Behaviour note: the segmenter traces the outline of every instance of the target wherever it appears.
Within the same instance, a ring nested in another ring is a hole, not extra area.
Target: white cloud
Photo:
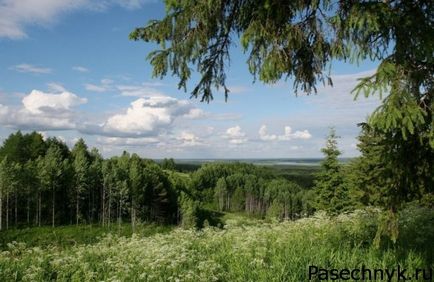
[[[111,91],[113,90],[113,82],[115,81],[108,79],[102,79],[99,85],[93,84],[88,83],[84,85],[86,90],[99,93]]]
[[[202,118],[207,116],[207,115],[202,109],[196,108],[192,108],[188,113],[184,115],[185,118],[192,119],[197,119]]]
[[[123,137],[135,137],[156,136],[164,130],[169,128],[176,119],[190,116],[192,111],[195,109],[187,100],[180,100],[170,97],[164,96],[162,97],[155,97],[141,98],[134,101],[125,113],[114,115],[108,118],[106,122],[101,127],[101,131],[99,134]]]
[[[108,91],[108,90],[110,90],[105,87],[100,85],[90,84],[86,84],[84,85],[86,90],[94,92],[98,92],[100,93]]]
[[[266,141],[287,141],[295,139],[310,139],[312,136],[309,132],[308,130],[297,131],[293,132],[290,126],[285,126],[284,129],[284,135],[268,134],[267,127],[266,125],[262,125],[259,130],[258,132],[261,140]]]
[[[82,72],[84,73],[85,72],[89,72],[89,69],[85,67],[81,66],[75,66],[71,68],[75,71]]]
[[[81,98],[74,94],[69,92],[63,92],[59,94],[44,93],[44,92],[36,90],[32,90],[32,92],[28,95],[23,98],[22,102],[26,110],[33,114],[38,114],[49,113],[60,114],[70,110],[74,107],[87,102],[87,99]]]
[[[163,93],[156,89],[152,87],[147,86],[145,84],[141,85],[118,85],[117,88],[120,92],[122,96],[141,97],[148,97],[165,96]]]
[[[176,137],[176,139],[182,142],[180,146],[184,147],[197,146],[203,145],[200,138],[193,133],[185,131],[182,131],[179,136]]]
[[[157,143],[158,143],[160,139],[152,137],[132,138],[109,137],[100,137],[98,138],[97,139],[97,143],[102,145],[115,146],[145,146]]]
[[[53,82],[47,84],[49,91],[51,91],[55,93],[67,92],[67,91],[62,84],[57,83]]]
[[[0,117],[3,117],[8,115],[9,113],[9,107],[6,106],[2,104],[0,104]]]
[[[277,140],[278,136],[273,134],[273,135],[268,134],[267,130],[267,126],[266,125],[262,125],[259,130],[260,139],[264,141],[272,141]]]
[[[15,39],[27,38],[26,27],[32,25],[47,26],[52,25],[65,14],[82,9],[97,11],[102,11],[114,6],[119,6],[126,9],[137,9],[143,7],[144,4],[151,1],[143,0],[103,0],[99,1],[91,0],[0,0],[0,37]]]
[[[381,103],[381,101],[378,96],[373,96],[366,98],[362,95],[355,100],[354,99],[354,94],[351,92],[357,84],[359,78],[365,77],[373,74],[375,70],[368,71],[351,74],[339,75],[332,75],[333,87],[328,86],[323,88],[318,89],[318,94],[310,97],[303,97],[312,109],[313,115],[309,114],[309,119],[306,120],[320,127],[326,127],[334,125],[337,126],[341,125],[351,127],[360,122],[363,122],[367,116],[375,110]]]
[[[23,64],[25,63],[17,65],[11,67],[11,69],[15,70],[19,72],[25,73],[42,74],[48,74],[52,72],[53,71],[49,68],[39,67],[29,64]],[[1,14],[0,16],[1,18]]]
[[[248,141],[248,140],[245,133],[242,131],[241,127],[237,125],[238,126],[232,127],[227,129],[225,133],[224,138],[228,139],[231,144],[233,144],[237,145],[242,144]]]
[[[122,7],[128,9],[138,9],[148,2],[151,2],[148,0],[115,0],[114,3],[116,3]]]
[[[22,100],[22,107],[9,107],[4,105],[0,105],[0,124],[10,127],[22,129],[43,130],[57,130],[72,129],[76,128],[77,122],[74,110],[74,108],[87,102],[87,100],[69,92],[62,92],[58,94],[46,93],[34,89],[30,94],[26,95]]]

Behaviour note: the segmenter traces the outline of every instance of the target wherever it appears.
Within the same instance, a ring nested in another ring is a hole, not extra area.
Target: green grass
[[[411,273],[417,268],[433,268],[434,236],[433,227],[434,211],[414,207],[403,212],[400,223],[401,229],[401,237],[395,245],[385,239],[380,248],[373,247],[372,241],[376,233],[380,213],[368,210],[331,218],[322,215],[293,222],[274,222],[257,221],[238,214],[225,214],[223,218],[226,224],[224,228],[206,228],[202,230],[186,230],[175,228],[169,232],[157,232],[148,236],[136,235],[128,236],[108,235],[90,244],[79,244],[66,248],[59,247],[55,244],[45,247],[30,247],[19,243],[9,244],[7,250],[0,253],[0,281],[193,281],[307,281],[308,265],[321,266],[327,268],[351,268],[364,266],[370,268],[394,269],[399,265]]]
[[[53,228],[49,226],[18,229],[11,229],[0,232],[0,250],[8,249],[7,244],[13,242],[18,242],[25,243],[27,247],[42,247],[55,246],[61,248],[66,248],[82,244],[93,244],[99,241],[100,239],[108,234],[112,234],[118,236],[125,236],[127,237],[132,235],[132,229],[130,224],[122,224],[119,226],[116,224],[111,224],[111,227],[103,227],[99,225],[81,225],[77,226],[73,225],[65,226],[60,226]],[[146,224],[142,225],[138,225],[136,231],[139,236],[150,236],[159,233],[168,232],[173,229],[173,226],[169,226],[152,224]]]

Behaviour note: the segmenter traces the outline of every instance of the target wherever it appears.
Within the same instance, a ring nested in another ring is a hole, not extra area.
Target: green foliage
[[[386,162],[388,167],[376,176],[380,181],[371,185],[382,187],[394,214],[401,204],[419,194],[423,197],[425,190],[432,190],[434,135],[433,103],[434,83],[434,2],[426,0],[396,1],[295,1],[283,0],[245,1],[203,1],[183,0],[179,1],[166,1],[166,15],[160,20],[152,20],[144,27],[136,28],[130,35],[130,39],[158,43],[160,47],[148,55],[155,76],[162,77],[169,74],[179,77],[179,88],[185,88],[195,66],[200,78],[190,94],[208,102],[213,98],[213,89],[224,88],[226,99],[230,90],[226,86],[226,68],[230,59],[230,50],[237,40],[248,55],[247,64],[252,75],[265,83],[274,83],[281,79],[292,78],[296,90],[300,87],[303,92],[312,93],[318,83],[333,83],[327,73],[332,61],[341,60],[357,63],[367,59],[381,62],[373,75],[361,79],[354,90],[355,96],[378,94],[384,103],[370,116],[368,122],[375,134],[385,141],[381,150],[385,161],[381,160],[377,166]],[[346,185],[341,185],[342,179],[323,180],[336,183],[336,189],[344,189]],[[332,201],[336,211],[344,209],[339,198]],[[333,200],[332,190],[322,189],[326,200]],[[365,195],[359,195],[365,202],[369,201]]]
[[[327,139],[326,145],[322,150],[325,157],[321,164],[321,170],[317,175],[314,188],[317,193],[317,208],[328,212],[334,214],[344,211],[348,208],[348,193],[346,185],[344,185],[344,176],[341,165],[338,159],[341,153],[337,146],[337,137],[335,130],[332,128]]]
[[[432,161],[434,157],[434,149],[415,136],[410,136],[404,141],[401,130],[392,134],[368,124],[362,124],[362,131],[359,137],[358,148],[363,155],[352,162],[348,175],[349,187],[353,187],[351,195],[354,200],[365,205],[379,205],[389,210],[388,217],[384,218],[384,224],[379,231],[378,240],[384,235],[389,235],[396,239],[399,232],[397,223],[398,217],[396,212],[407,202],[425,199],[424,204],[430,206],[433,202],[432,198],[434,183],[434,165]]]
[[[161,165],[162,169],[169,170],[175,170],[176,166],[175,162],[173,158],[167,159],[166,158],[162,161]]]
[[[154,222],[175,223],[182,222],[178,204],[181,198],[196,201],[198,197],[192,191],[189,176],[188,183],[183,180],[173,184],[169,178],[170,171],[164,170],[155,162],[143,159],[135,154],[131,155],[125,152],[120,156],[104,160],[96,149],[89,151],[83,139],[79,139],[71,151],[64,143],[52,137],[44,141],[37,133],[25,134],[18,132],[11,135],[0,148],[0,153],[4,155],[0,162],[0,229],[12,227],[41,226],[49,223],[53,226],[61,224],[99,223],[110,228],[112,221],[117,221],[119,228],[124,220],[131,221],[133,228],[140,222]],[[32,150],[22,152],[17,149],[27,143]]]
[[[96,225],[80,225],[58,226],[54,230],[50,227],[37,227],[17,229],[12,229],[2,232],[0,238],[0,250],[5,251],[8,249],[8,244],[15,242],[23,243],[28,247],[48,248],[53,247],[59,248],[65,250],[78,245],[90,245],[99,242],[101,238],[109,234],[120,236],[131,237],[133,233],[130,224],[122,224],[120,229],[116,226],[111,227]],[[159,233],[165,233],[171,231],[174,227],[167,225],[145,224],[141,225],[138,225],[135,231],[136,235],[145,237]]]
[[[130,35],[130,39],[156,42],[161,48],[150,53],[148,58],[153,66],[153,75],[163,77],[169,73],[179,77],[179,87],[185,89],[192,72],[191,65],[195,65],[201,77],[192,92],[193,97],[202,96],[202,101],[209,101],[213,98],[212,89],[222,87],[227,97],[229,90],[226,86],[226,68],[231,47],[236,44],[234,38],[238,37],[245,52],[249,53],[248,63],[249,70],[254,76],[267,83],[273,83],[282,78],[293,76],[296,89],[299,85],[303,91],[310,92],[315,90],[316,81],[326,82],[330,79],[322,72],[332,57],[342,57],[344,53],[342,48],[335,48],[329,35],[329,17],[325,15],[334,10],[329,1],[303,1],[293,2],[271,1],[244,2],[240,1],[186,1],[166,1],[166,16],[161,20],[151,20],[147,26],[135,29]]]
[[[123,226],[119,237],[113,229],[110,235],[99,237],[108,229],[97,227],[68,227],[56,229],[56,236],[51,229],[36,229],[8,232],[7,237],[19,240],[8,244],[6,250],[0,253],[0,280],[46,281],[54,278],[58,281],[169,281],[173,280],[186,281],[293,281],[307,281],[308,265],[322,266],[330,269],[359,268],[362,264],[369,269],[394,269],[399,265],[407,270],[407,274],[414,273],[417,268],[426,269],[434,267],[432,237],[432,210],[414,208],[403,212],[400,223],[406,234],[410,235],[417,231],[419,236],[409,236],[392,247],[385,243],[380,249],[373,248],[372,243],[378,223],[379,212],[374,210],[363,210],[333,218],[324,217],[319,214],[312,218],[280,223],[249,222],[243,217],[231,215],[223,229],[208,228],[198,231],[177,228],[168,233],[166,228],[144,226],[145,235],[137,234],[130,237],[129,228]],[[51,239],[54,245],[46,247],[43,243]],[[32,232],[37,233],[30,236],[36,241],[26,241]],[[30,245],[19,243],[21,238]],[[44,247],[32,247],[36,244]]]

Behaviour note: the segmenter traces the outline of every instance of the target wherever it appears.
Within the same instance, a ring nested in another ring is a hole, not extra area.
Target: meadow
[[[309,218],[283,222],[258,220],[232,213],[225,214],[223,228],[207,227],[200,230],[177,227],[170,229],[157,226],[142,226],[135,234],[128,234],[126,225],[119,229],[106,232],[95,227],[93,232],[98,233],[97,240],[91,241],[79,239],[76,244],[64,244],[60,241],[46,235],[54,231],[49,228],[37,229],[31,237],[33,241],[28,241],[26,233],[22,231],[10,230],[1,234],[3,238],[14,238],[0,254],[0,281],[209,281],[306,281],[308,277],[308,267],[312,265],[330,269],[352,268],[393,269],[399,266],[407,269],[407,273],[413,273],[418,269],[434,268],[434,232],[433,227],[434,213],[430,210],[417,207],[408,207],[400,213],[400,237],[395,244],[383,237],[379,245],[374,244],[378,225],[383,214],[377,209],[364,209],[330,218],[323,213],[318,213]],[[62,227],[55,228],[56,232],[63,234],[64,238],[69,236],[83,238],[90,228],[82,227],[67,227],[61,232]],[[398,281],[395,276],[391,281]],[[318,277],[311,281],[319,281]],[[38,243],[33,242],[40,238]]]

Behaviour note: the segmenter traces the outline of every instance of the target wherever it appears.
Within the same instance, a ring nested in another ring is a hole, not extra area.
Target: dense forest
[[[71,148],[56,138],[44,139],[39,133],[33,132],[24,134],[19,131],[10,135],[0,149],[0,229],[28,226],[82,224],[99,224],[105,226],[130,222],[134,231],[136,223],[151,222],[181,225],[187,227],[200,227],[206,224],[218,225],[218,220],[212,214],[218,212],[241,212],[257,218],[274,218],[280,220],[292,220],[312,215],[316,210],[323,210],[333,215],[371,205],[380,207],[386,205],[387,194],[373,178],[388,167],[372,170],[375,165],[369,155],[358,158],[347,164],[340,163],[336,132],[332,129],[323,150],[325,157],[312,180],[284,174],[278,170],[246,163],[207,163],[190,172],[179,172],[173,158],[157,162],[124,152],[121,156],[104,159],[96,148],[89,150],[82,138]],[[432,192],[420,190],[420,194],[408,194],[402,203],[417,200],[423,205],[432,206]],[[364,139],[370,139],[362,134],[360,148],[364,149]]]
[[[174,159],[166,159],[159,163],[125,152],[121,156],[104,159],[96,149],[89,150],[81,138],[71,150],[61,141],[55,138],[44,140],[40,134],[35,132],[24,134],[18,131],[7,138],[0,150],[1,159],[0,168],[0,206],[1,210],[0,227],[6,229],[13,227],[94,223],[105,225],[124,222],[153,222],[190,225],[197,225],[201,212],[202,206],[206,205],[220,211],[241,211],[262,217],[271,213],[287,218],[294,218],[312,213],[311,193],[297,184],[282,178],[276,179],[275,173],[269,169],[241,163],[228,164],[220,163],[204,165],[192,173],[177,172]]]

